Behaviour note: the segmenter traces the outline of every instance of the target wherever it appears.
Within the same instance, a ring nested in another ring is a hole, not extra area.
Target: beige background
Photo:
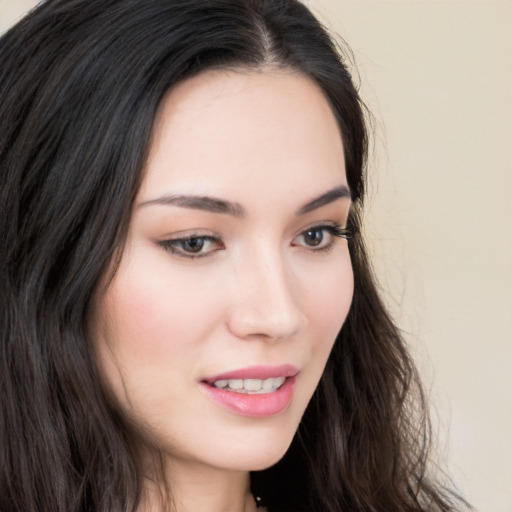
[[[434,424],[440,440],[440,451],[460,489],[481,512],[512,512],[512,129],[512,1],[356,0],[310,0],[305,2],[353,47],[364,97],[376,117],[375,151],[371,166],[371,193],[367,217],[376,270],[389,305],[402,326],[424,376],[436,412]],[[21,13],[37,3],[30,0],[0,0],[0,31],[8,27]]]

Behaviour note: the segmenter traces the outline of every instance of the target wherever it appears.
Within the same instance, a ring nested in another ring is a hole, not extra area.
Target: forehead
[[[309,189],[309,196],[328,187],[346,183],[342,141],[337,123],[327,101],[318,86],[306,76],[290,70],[256,71],[252,70],[226,71],[212,70],[176,85],[164,100],[156,119],[140,199],[148,200],[162,194],[176,191],[240,197],[242,191],[255,186],[256,190],[299,192]]]

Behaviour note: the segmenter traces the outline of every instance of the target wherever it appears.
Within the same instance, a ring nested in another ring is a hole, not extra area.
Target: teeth
[[[213,386],[219,389],[224,389],[241,393],[254,394],[260,394],[272,392],[278,389],[283,384],[286,379],[285,377],[279,377],[275,378],[271,378],[263,380],[261,379],[244,379],[246,380],[239,379],[219,380],[214,382]]]
[[[244,386],[244,381],[240,379],[231,379],[229,380],[228,381],[228,385],[231,389],[235,390],[242,389]]]
[[[277,388],[281,387],[281,385],[285,382],[286,378],[284,377],[279,377],[274,379],[274,386]]]
[[[269,390],[270,392],[275,385],[275,383],[276,379],[275,379],[270,378],[263,381],[262,382],[261,389],[262,389],[268,392]]]

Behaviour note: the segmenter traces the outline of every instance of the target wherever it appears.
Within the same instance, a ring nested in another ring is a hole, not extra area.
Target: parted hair
[[[430,427],[424,395],[404,342],[379,297],[360,231],[368,145],[368,119],[348,68],[348,55],[303,4],[295,0],[46,0],[0,38],[0,512],[133,512],[140,501],[144,476],[130,420],[113,407],[101,382],[87,329],[94,294],[124,242],[134,199],[139,188],[156,112],[164,97],[175,84],[208,69],[288,68],[305,74],[321,88],[337,119],[344,146],[348,182],[354,203],[350,247],[355,283],[353,302],[318,386],[288,452],[277,465],[251,475],[252,489],[272,512],[397,512],[456,510],[459,499],[434,479],[429,468]]]

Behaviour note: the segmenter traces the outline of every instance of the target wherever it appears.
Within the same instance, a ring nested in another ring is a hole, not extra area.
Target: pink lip
[[[218,380],[241,379],[248,379],[252,378],[265,380],[264,379],[280,377],[292,377],[296,376],[299,370],[295,366],[286,364],[288,365],[272,366],[254,366],[223,373],[215,376],[203,378],[203,382],[212,383]]]
[[[211,398],[223,407],[240,415],[256,418],[263,418],[277,414],[285,409],[291,401],[298,369],[290,364],[280,366],[256,366],[224,373],[216,376],[207,378],[200,382],[201,389]],[[215,388],[212,384],[217,380],[244,379],[254,378],[262,380],[282,376],[287,378],[280,388],[272,392],[260,394],[247,394]]]
[[[279,389],[273,392],[262,394],[249,394],[239,393],[222,389],[218,389],[202,381],[200,385],[204,392],[223,407],[240,415],[257,418],[263,418],[277,414],[285,409],[290,402],[292,397],[295,381],[295,377],[288,377]]]

